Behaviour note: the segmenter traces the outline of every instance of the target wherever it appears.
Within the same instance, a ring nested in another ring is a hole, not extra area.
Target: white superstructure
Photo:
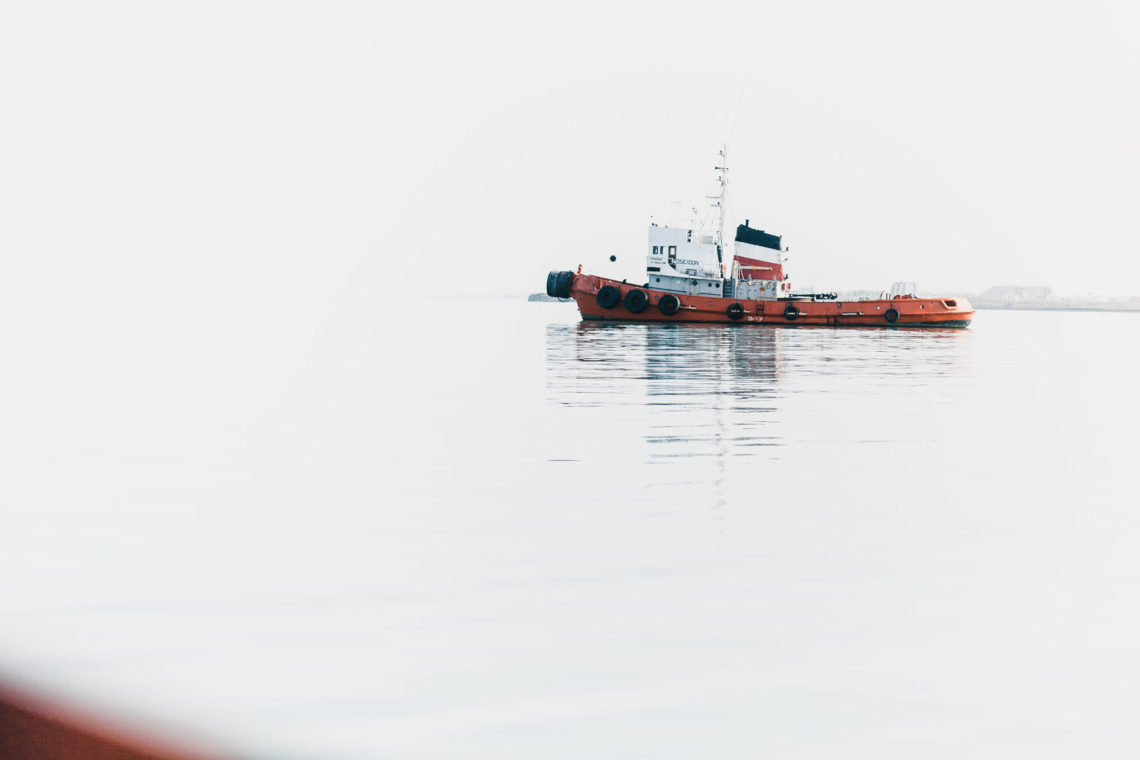
[[[737,228],[731,261],[726,262],[726,247],[724,241],[725,208],[727,187],[726,149],[721,149],[720,165],[715,168],[720,189],[718,196],[708,196],[716,213],[715,223],[689,229],[664,227],[654,224],[649,227],[647,261],[647,286],[653,289],[682,294],[723,296],[756,300],[780,298],[791,289],[784,276],[781,238],[750,227],[748,220]]]
[[[723,273],[719,247],[714,237],[690,229],[661,227],[654,225],[649,227],[647,268],[648,284],[650,288],[679,293],[721,295],[723,286]]]

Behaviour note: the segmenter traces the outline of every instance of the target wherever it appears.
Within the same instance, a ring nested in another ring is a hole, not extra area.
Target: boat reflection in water
[[[692,487],[691,500],[724,504],[728,492],[751,498],[818,487],[819,478],[845,477],[855,461],[884,454],[907,457],[947,432],[941,422],[923,421],[932,399],[956,397],[969,373],[972,333],[960,330],[886,331],[870,328],[773,330],[712,325],[581,322],[547,326],[546,375],[548,398],[558,408],[575,412],[558,416],[557,428],[578,462],[595,462],[589,473],[617,485],[620,478],[606,475],[612,469],[620,472],[626,487],[657,488]]]
[[[547,326],[547,389],[551,402],[578,412],[561,427],[567,437],[582,436],[588,442],[575,448],[620,466],[626,474],[648,488],[702,487],[702,501],[709,499],[708,486],[715,486],[717,505],[724,502],[722,490],[730,458],[769,455],[781,442],[772,418],[780,381],[781,331],[736,329],[700,324],[622,324],[583,322],[575,325],[557,324]]]

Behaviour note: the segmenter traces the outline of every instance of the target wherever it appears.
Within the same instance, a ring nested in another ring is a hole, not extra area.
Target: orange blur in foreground
[[[219,760],[216,756],[199,754],[175,748],[155,739],[135,733],[91,715],[75,712],[51,702],[0,686],[0,760]]]

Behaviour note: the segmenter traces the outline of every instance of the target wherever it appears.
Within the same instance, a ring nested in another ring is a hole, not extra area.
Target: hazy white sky
[[[893,280],[917,280],[923,288],[981,289],[994,284],[1047,284],[1062,292],[1140,293],[1140,268],[1133,250],[1140,235],[1140,110],[1135,99],[1140,71],[1140,5],[1123,2],[963,2],[934,4],[881,1],[708,4],[264,3],[6,3],[0,14],[0,292],[169,296],[407,291],[428,275],[433,290],[503,293],[541,290],[547,270],[595,264],[612,253],[640,278],[648,219],[666,220],[710,194],[717,148],[729,141],[732,212],[786,238],[793,282],[822,288],[887,288]]]

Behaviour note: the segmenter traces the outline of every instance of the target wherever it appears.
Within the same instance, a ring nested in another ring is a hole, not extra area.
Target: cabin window
[[[653,246],[652,250],[652,254],[655,256],[659,255],[659,246]]]
[[[669,254],[670,258],[675,258],[676,256],[676,250],[677,250],[676,246],[669,246]]]

